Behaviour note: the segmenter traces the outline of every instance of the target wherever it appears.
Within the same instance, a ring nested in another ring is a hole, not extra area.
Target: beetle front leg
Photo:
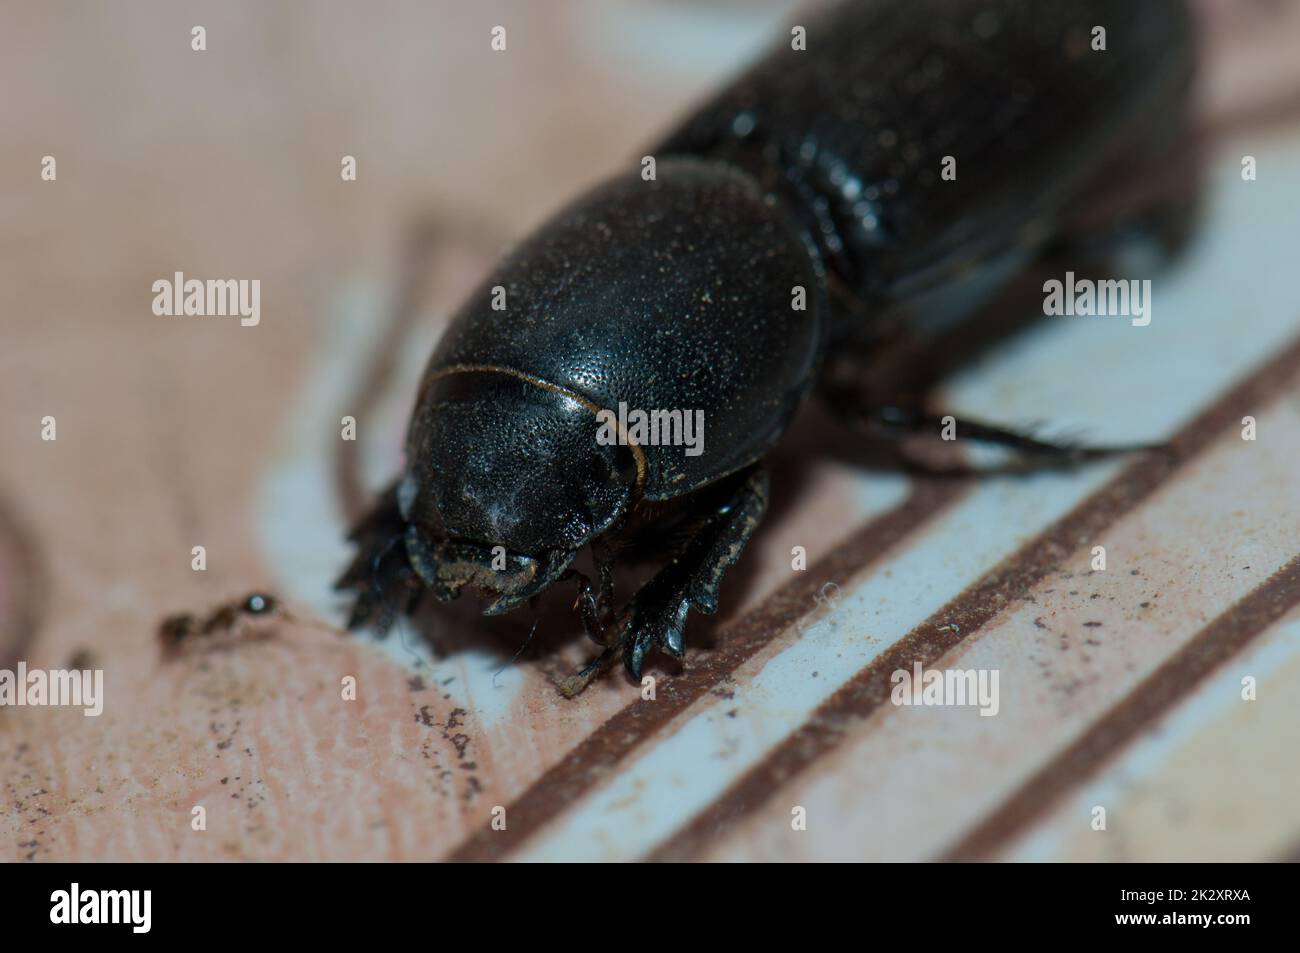
[[[352,531],[349,538],[358,549],[350,566],[336,582],[334,588],[339,591],[351,590],[355,594],[347,625],[350,631],[371,624],[381,636],[390,628],[399,612],[409,612],[418,600],[424,587],[403,546],[405,527],[397,502],[397,484],[393,483],[381,496],[370,512]]]
[[[691,608],[712,615],[717,609],[719,588],[726,572],[738,559],[745,545],[760,523],[766,507],[768,494],[768,475],[760,465],[739,477],[734,489],[706,520],[682,551],[637,592],[629,606],[629,619],[621,640],[623,659],[627,671],[636,679],[640,679],[644,659],[657,648],[680,660],[684,653],[683,637],[686,619]]]
[[[577,580],[577,593],[573,609],[580,613],[586,633],[597,644],[607,648],[610,643],[609,628],[616,620],[613,608],[613,561],[607,548],[598,541],[591,544],[599,579],[598,587],[594,587],[589,577],[578,570],[568,569],[560,579],[572,578]]]

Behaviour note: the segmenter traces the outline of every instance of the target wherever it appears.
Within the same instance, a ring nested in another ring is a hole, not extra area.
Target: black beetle
[[[652,151],[658,167],[601,185],[566,208],[505,260],[452,321],[424,374],[408,430],[406,471],[352,535],[359,554],[337,585],[357,591],[350,627],[374,621],[382,630],[428,588],[444,602],[468,587],[488,595],[487,615],[512,609],[563,579],[576,579],[585,630],[605,651],[564,687],[573,693],[619,652],[634,678],[653,648],[681,658],[688,612],[715,612],[721,581],[762,519],[768,492],[762,460],[818,383],[841,412],[897,432],[926,430],[940,418],[910,406],[867,405],[825,376],[826,355],[861,355],[899,326],[934,325],[970,314],[1061,235],[1108,169],[1169,142],[1183,123],[1193,60],[1189,18],[1181,0],[947,0],[845,3],[799,30]],[[619,408],[703,410],[709,434],[700,454],[634,439],[597,441],[602,413]],[[618,612],[612,603],[612,561],[621,539],[670,517],[688,530],[661,570]],[[1008,429],[964,422],[960,435],[1072,460],[1107,449],[1050,444]],[[572,567],[577,552],[591,544],[600,579],[596,585]]]

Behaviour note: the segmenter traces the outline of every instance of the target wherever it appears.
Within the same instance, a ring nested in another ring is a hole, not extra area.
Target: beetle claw
[[[660,650],[679,660],[684,657],[684,632],[686,619],[692,606],[690,598],[679,590],[666,592],[656,589],[652,583],[635,598],[626,632],[623,638],[625,667],[633,678],[640,680],[644,659],[654,650]]]
[[[623,656],[625,667],[633,679],[640,680],[644,658],[649,645],[637,639],[625,648]]]
[[[577,694],[603,668],[613,653],[620,650],[626,672],[639,682],[648,656],[657,649],[680,661],[684,656],[684,631],[689,612],[695,610],[710,614],[716,611],[718,591],[727,570],[732,566],[762,517],[766,502],[767,476],[758,466],[738,479],[728,495],[718,501],[684,550],[638,591],[619,613],[601,614],[589,581],[574,569],[567,574],[579,580],[578,601],[590,636],[600,644],[607,644],[602,634],[627,616],[627,621],[620,638],[595,661],[560,686],[566,696]]]

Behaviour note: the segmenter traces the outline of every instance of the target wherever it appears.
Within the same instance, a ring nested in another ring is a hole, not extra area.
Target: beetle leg
[[[357,553],[351,565],[335,583],[335,590],[351,590],[356,594],[347,624],[347,629],[356,629],[370,623],[381,636],[390,628],[399,612],[410,612],[425,588],[409,559],[404,540],[406,526],[398,509],[395,482],[382,495],[368,515],[354,529],[348,538],[357,546]]]
[[[587,575],[577,570],[569,569],[560,577],[577,579],[577,593],[573,607],[580,615],[587,635],[594,642],[603,646],[608,644],[606,629],[608,619],[600,610],[600,598]]]
[[[577,580],[577,594],[572,608],[580,613],[587,634],[597,645],[606,646],[610,645],[609,632],[610,626],[619,620],[614,611],[613,557],[607,545],[598,539],[592,543],[592,551],[599,578],[598,587],[594,587],[589,577],[578,570],[569,569],[559,578],[563,579],[572,578]]]
[[[605,648],[599,656],[593,660],[572,676],[559,683],[559,691],[566,697],[571,698],[581,693],[593,679],[610,665],[617,658],[618,643]]]
[[[932,434],[954,439],[963,439],[1008,448],[1024,455],[1039,458],[1059,465],[1070,466],[1083,462],[1126,453],[1161,449],[1161,444],[1092,445],[1067,440],[1053,441],[1043,440],[1023,430],[966,419],[960,420],[951,415],[925,412],[914,407],[886,405],[868,408],[854,422],[892,434]]]
[[[607,624],[614,620],[614,586],[613,573],[614,561],[613,554],[608,544],[600,538],[590,543],[599,578],[599,588],[597,594],[595,607],[603,622]]]
[[[372,625],[378,635],[383,636],[391,628],[399,613],[412,611],[424,587],[406,557],[401,535],[394,535],[383,543],[376,543],[362,551],[370,566],[370,576],[353,580],[340,580],[336,588],[350,588],[356,591],[355,601],[347,623],[347,629],[354,630],[368,624]]]
[[[398,482],[394,482],[386,489],[366,515],[349,533],[348,540],[356,546],[356,555],[347,569],[333,585],[336,590],[363,589],[372,581],[375,555],[395,536],[401,536],[405,529],[405,522],[401,516],[397,501]]]
[[[733,490],[709,516],[680,553],[637,592],[631,601],[629,619],[621,640],[623,661],[628,672],[635,678],[640,679],[644,660],[651,651],[659,649],[678,659],[684,655],[683,635],[686,619],[692,608],[710,615],[716,611],[720,586],[725,573],[738,559],[743,548],[759,524],[766,507],[768,492],[768,476],[761,466],[756,466],[739,477]]]

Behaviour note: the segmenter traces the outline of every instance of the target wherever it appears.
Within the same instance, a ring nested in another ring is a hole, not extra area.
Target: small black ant
[[[293,622],[292,617],[281,606],[280,602],[275,596],[260,592],[252,592],[241,600],[229,602],[216,607],[203,620],[191,613],[181,613],[169,616],[162,621],[159,627],[159,636],[166,652],[177,652],[184,643],[191,641],[198,636],[207,636],[221,632],[233,632],[239,624],[251,618],[274,615]]]

